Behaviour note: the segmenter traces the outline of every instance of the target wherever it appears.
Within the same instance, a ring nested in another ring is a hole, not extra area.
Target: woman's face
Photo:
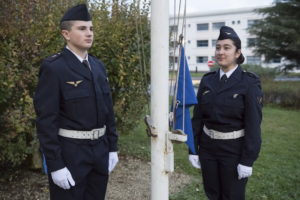
[[[237,65],[237,58],[241,55],[241,51],[237,49],[232,40],[230,39],[226,39],[224,40],[218,40],[216,44],[215,57],[216,61],[221,67],[227,71],[233,68]]]

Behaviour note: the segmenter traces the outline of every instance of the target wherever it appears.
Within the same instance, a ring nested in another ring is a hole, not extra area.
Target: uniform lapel
[[[93,75],[96,81],[96,79],[100,74],[101,79],[104,79],[102,80],[106,79],[106,77],[102,70],[103,69],[99,66],[99,62],[98,64],[96,60],[95,62],[95,59],[91,56],[89,56],[89,61],[92,69]]]
[[[228,89],[232,87],[241,80],[242,70],[240,66],[238,66],[238,67],[229,78],[227,82],[227,83],[224,84],[219,88],[218,93],[219,93]]]
[[[211,78],[209,84],[214,91],[217,92],[219,87],[219,82],[220,70],[218,70],[218,72],[213,75],[212,80]]]
[[[64,48],[62,53],[66,59],[65,59],[68,65],[72,70],[81,75],[85,77],[90,80],[91,80],[91,75],[90,70],[83,66],[83,65],[76,57],[73,53],[68,50],[69,49]]]

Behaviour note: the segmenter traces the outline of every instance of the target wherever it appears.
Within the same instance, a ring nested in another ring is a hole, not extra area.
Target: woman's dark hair
[[[230,39],[234,42],[233,43],[236,47],[237,48],[236,51],[241,50],[241,41],[238,39]],[[245,59],[242,53],[241,53],[239,57],[238,57],[236,61],[238,65],[239,64],[242,64],[243,63]]]
[[[243,63],[245,59],[242,53],[241,53],[239,57],[238,57],[236,62],[238,63],[236,64],[243,64]]]

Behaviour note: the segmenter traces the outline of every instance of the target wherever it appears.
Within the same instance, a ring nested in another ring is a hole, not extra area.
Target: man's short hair
[[[72,26],[73,26],[74,22],[75,21],[69,20],[71,21],[62,21],[60,24],[60,29],[61,31],[64,30],[70,31]]]

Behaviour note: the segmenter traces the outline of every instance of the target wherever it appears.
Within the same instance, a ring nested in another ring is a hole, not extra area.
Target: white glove
[[[252,174],[252,167],[245,166],[240,164],[239,163],[237,167],[238,177],[239,181],[240,179],[250,177]]]
[[[52,179],[55,184],[62,188],[66,190],[66,189],[70,189],[71,186],[75,186],[75,181],[74,181],[70,172],[70,171],[65,167],[61,169],[53,172],[51,172]]]
[[[198,169],[201,169],[201,166],[198,155],[191,155],[190,153],[189,157],[189,161],[192,165],[194,167]]]
[[[109,164],[108,169],[110,174],[111,170],[112,172],[118,162],[119,161],[117,152],[109,152]]]

